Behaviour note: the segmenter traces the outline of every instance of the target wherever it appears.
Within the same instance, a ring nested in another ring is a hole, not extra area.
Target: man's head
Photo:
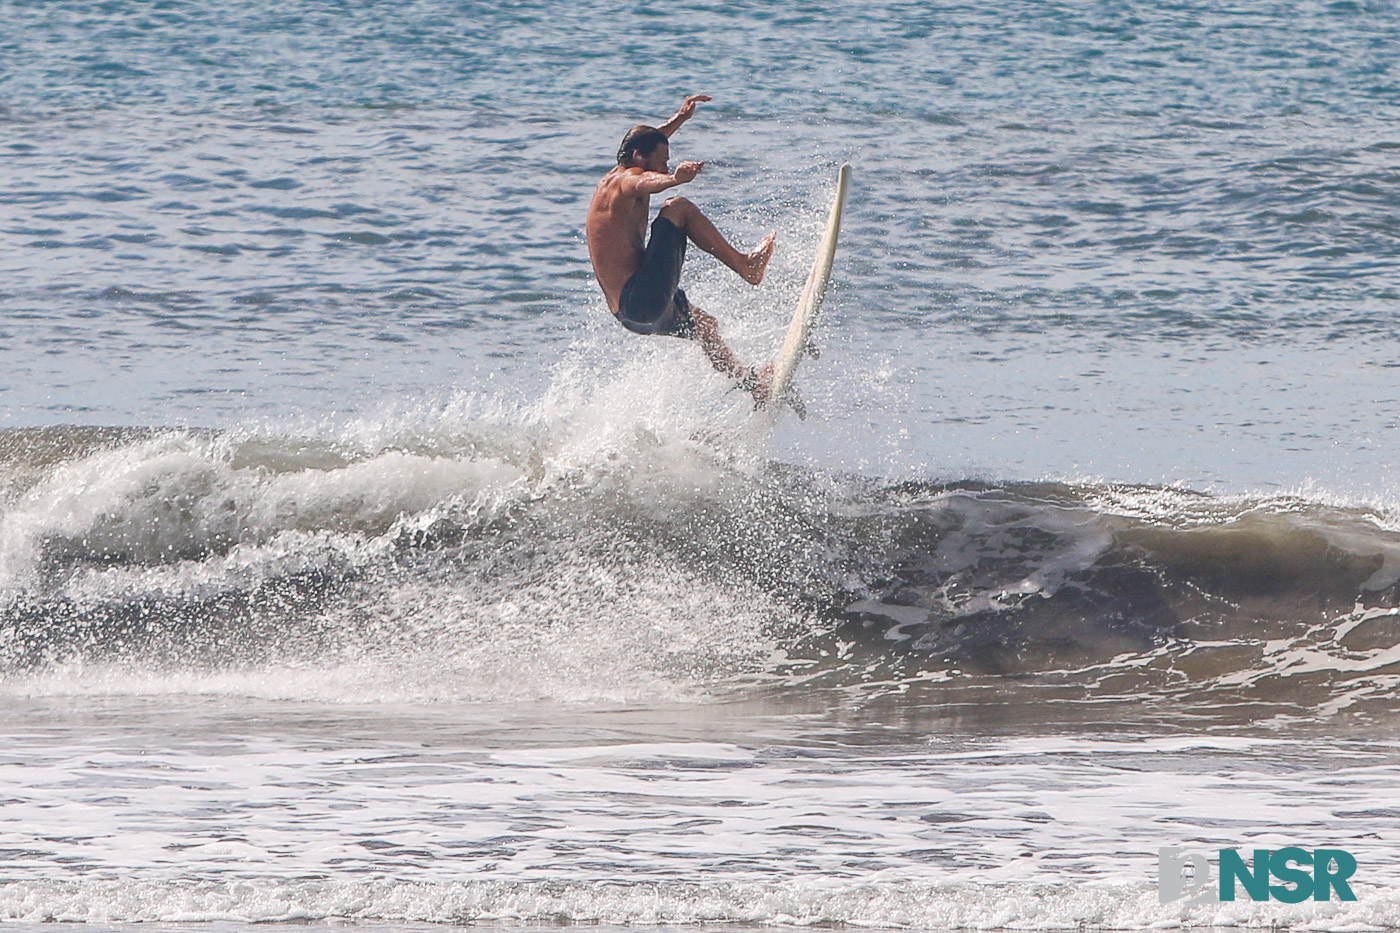
[[[636,125],[625,135],[617,154],[618,165],[626,167],[635,166],[651,171],[666,172],[669,155],[668,137],[657,128],[644,125]]]

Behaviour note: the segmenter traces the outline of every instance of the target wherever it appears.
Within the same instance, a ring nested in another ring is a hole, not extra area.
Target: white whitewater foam
[[[1400,928],[1400,894],[1358,886],[1356,902],[1288,905],[1245,901],[1192,909],[1159,904],[1155,887],[1090,881],[1078,884],[940,884],[823,882],[731,883],[401,882],[385,880],[284,882],[252,880],[223,883],[61,882],[0,882],[0,921],[113,923],[166,922],[413,921],[459,925],[498,921],[550,924],[701,925],[714,923],[938,930],[1123,930],[1209,928],[1287,929],[1328,933],[1362,933]]]

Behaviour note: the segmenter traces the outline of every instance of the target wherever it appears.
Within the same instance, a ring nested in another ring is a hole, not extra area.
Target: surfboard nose
[[[790,405],[800,418],[806,419],[806,408],[792,390],[792,379],[797,365],[803,357],[820,358],[820,351],[811,338],[831,273],[850,172],[850,163],[843,163],[839,170],[836,188],[825,231],[819,246],[807,282],[789,325],[784,342],[773,361],[772,397]]]

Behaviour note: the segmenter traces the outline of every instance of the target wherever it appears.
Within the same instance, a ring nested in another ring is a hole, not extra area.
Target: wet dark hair
[[[639,152],[644,157],[651,154],[660,144],[668,142],[668,137],[657,128],[645,125],[637,125],[627,132],[619,148],[617,155],[618,164],[625,166],[630,164],[632,155]]]

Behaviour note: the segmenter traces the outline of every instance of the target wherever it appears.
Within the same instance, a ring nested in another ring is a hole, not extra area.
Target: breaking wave
[[[623,388],[605,386],[561,415],[559,397],[521,408],[466,397],[440,408],[328,429],[211,432],[182,429],[43,428],[0,433],[0,688],[10,691],[179,689],[356,700],[617,699],[690,695],[745,682],[880,692],[1012,684],[1078,700],[1147,695],[1328,712],[1389,694],[1400,675],[1400,531],[1390,508],[1303,495],[1217,497],[1181,489],[1098,484],[892,481],[767,461],[747,412],[716,380],[706,422],[678,420],[663,389],[626,419],[613,418]]]

